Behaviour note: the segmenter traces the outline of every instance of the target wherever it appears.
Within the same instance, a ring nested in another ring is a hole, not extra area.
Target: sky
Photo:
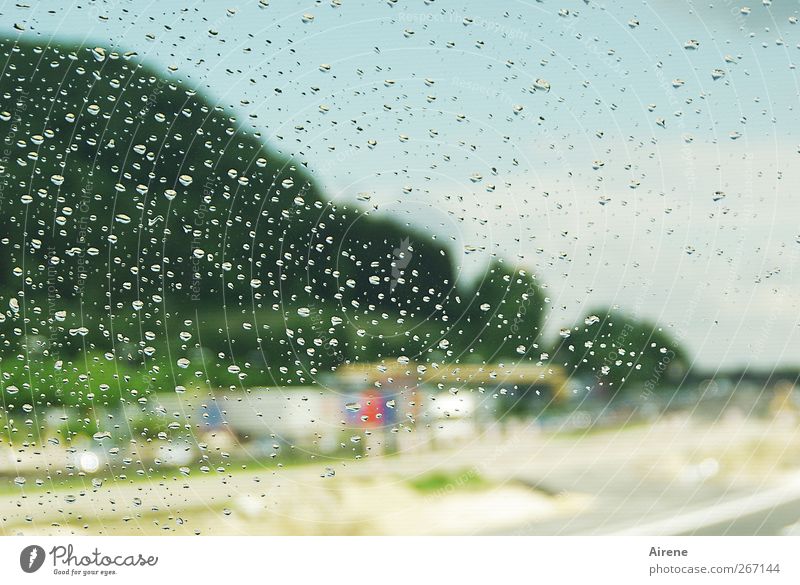
[[[532,271],[546,286],[548,332],[553,333],[599,307],[614,306],[661,326],[685,345],[704,368],[800,366],[800,289],[797,285],[800,250],[800,133],[796,63],[800,55],[800,9],[792,2],[689,2],[682,0],[639,2],[552,1],[396,0],[176,2],[87,1],[0,2],[0,17],[5,37],[34,39],[43,44],[66,41],[138,53],[136,58],[200,91],[235,115],[242,131],[259,132],[270,145],[306,164],[329,196],[393,218],[451,246],[461,279],[477,278],[492,255]]]

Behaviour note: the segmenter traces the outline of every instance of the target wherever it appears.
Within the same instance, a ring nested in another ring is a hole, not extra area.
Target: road
[[[183,474],[166,470],[140,482],[106,482],[94,488],[87,477],[85,487],[50,485],[23,488],[0,498],[0,526],[4,534],[163,534],[500,534],[575,535],[780,534],[792,530],[800,518],[800,477],[791,455],[800,450],[794,429],[779,429],[764,421],[719,420],[713,424],[674,416],[651,425],[586,434],[551,434],[526,426],[458,442],[446,448],[334,463],[336,477],[326,477],[326,463],[271,469],[245,470],[232,466],[221,472]],[[435,494],[418,494],[409,487],[409,480],[434,472],[448,472],[453,481]],[[479,492],[459,489],[460,477],[482,476],[492,488]]]
[[[744,423],[729,421],[711,425],[686,421],[674,428],[658,424],[650,428],[608,435],[580,446],[558,455],[557,461],[548,466],[532,465],[520,473],[524,482],[557,493],[584,493],[592,496],[591,506],[553,519],[513,527],[502,534],[560,535],[776,535],[800,532],[800,474],[793,459],[797,444],[796,430],[773,426],[770,422]]]

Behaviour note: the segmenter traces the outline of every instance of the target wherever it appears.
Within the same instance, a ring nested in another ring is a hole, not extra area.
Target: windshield
[[[198,3],[164,2],[2,3],[0,110],[0,504],[0,533],[32,535],[416,535],[799,534],[793,482],[798,469],[798,253],[797,5],[793,3],[593,2],[361,1]]]

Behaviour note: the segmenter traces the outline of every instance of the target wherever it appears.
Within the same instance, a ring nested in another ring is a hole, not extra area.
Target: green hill
[[[0,259],[0,291],[5,312],[1,325],[3,383],[23,388],[30,398],[78,403],[85,394],[96,392],[127,397],[187,384],[302,384],[346,361],[371,361],[405,355],[418,359],[489,360],[530,352],[541,322],[542,296],[533,277],[495,264],[477,286],[460,284],[448,251],[429,236],[325,199],[301,159],[266,147],[263,137],[236,119],[233,110],[217,106],[168,72],[161,74],[140,62],[136,54],[119,54],[98,48],[50,45],[1,42],[4,67],[0,100],[1,169],[0,216],[5,226]]]

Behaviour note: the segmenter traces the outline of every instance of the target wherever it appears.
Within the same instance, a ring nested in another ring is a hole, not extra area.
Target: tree
[[[621,392],[637,391],[648,395],[657,389],[665,380],[677,378],[685,369],[688,362],[686,352],[677,341],[659,327],[625,314],[617,310],[600,309],[587,313],[581,325],[562,330],[561,338],[554,346],[551,363],[565,367],[568,374],[584,379],[589,387],[600,390],[613,397]]]
[[[539,355],[536,343],[541,330],[543,315],[544,295],[536,278],[525,269],[511,269],[499,261],[493,261],[480,280],[467,290],[460,303],[450,303],[451,320],[455,322],[454,329],[463,331],[463,336],[471,351],[484,361],[495,361],[499,359],[510,359],[519,360],[532,355],[538,359]]]

